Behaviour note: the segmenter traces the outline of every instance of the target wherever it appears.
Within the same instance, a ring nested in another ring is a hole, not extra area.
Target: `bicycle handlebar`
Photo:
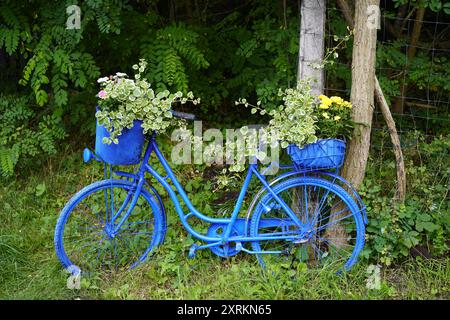
[[[185,119],[188,120],[195,120],[196,118],[197,117],[193,114],[183,112],[172,110],[171,111],[174,117]]]

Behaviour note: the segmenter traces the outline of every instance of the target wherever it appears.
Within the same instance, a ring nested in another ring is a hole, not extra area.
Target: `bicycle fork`
[[[129,217],[135,206],[141,193],[145,180],[143,176],[140,176],[135,189],[130,189],[125,199],[117,212],[114,215],[114,207],[115,206],[111,205],[111,217],[110,221],[106,221],[105,232],[109,238],[114,238],[126,221],[128,217]],[[130,204],[126,212],[120,220],[116,226],[115,222],[121,215],[130,202]],[[114,196],[112,194],[110,197],[112,202],[114,200]],[[111,189],[111,194],[113,191]]]

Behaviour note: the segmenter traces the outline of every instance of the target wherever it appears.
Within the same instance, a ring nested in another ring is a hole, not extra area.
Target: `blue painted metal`
[[[64,232],[65,226],[74,208],[85,199],[112,186],[115,188],[122,188],[126,190],[130,190],[134,188],[133,182],[109,179],[96,182],[84,188],[72,197],[62,210],[57,222],[55,229],[54,241],[56,253],[63,266],[71,270],[77,265],[77,261],[73,261],[69,258],[70,252],[66,252],[64,246]],[[154,233],[152,240],[149,244],[147,249],[140,255],[134,263],[129,266],[133,268],[146,259],[147,256],[157,248],[164,240],[167,227],[166,222],[166,218],[156,200],[154,196],[147,190],[143,188],[140,193],[140,196],[149,204],[152,209],[154,220]],[[108,230],[112,231],[112,225],[110,221]]]
[[[346,145],[343,140],[335,139],[323,139],[318,141],[315,143],[308,144],[301,148],[300,148],[294,144],[288,145],[287,152],[291,157],[293,162],[297,167],[302,168],[324,169],[329,168],[338,168],[342,166],[344,160]]]
[[[210,225],[207,232],[207,236],[212,237],[222,238],[228,226],[232,225],[232,230],[229,236],[240,237],[245,237],[247,232],[245,228],[245,219],[241,219],[237,218],[233,223],[224,224],[214,223]],[[240,250],[235,247],[242,242],[235,243],[228,241],[225,243],[221,241],[215,243],[213,242],[207,245],[212,252],[218,256],[223,257],[230,257],[238,254]]]
[[[141,159],[142,151],[144,145],[145,139],[141,126],[142,122],[135,120],[132,128],[123,130],[121,135],[118,137],[119,143],[117,144],[112,143],[109,145],[102,142],[104,137],[109,137],[109,133],[106,128],[97,123],[96,128],[96,132],[95,153],[105,162],[112,165],[134,165],[140,163]]]
[[[197,245],[199,244],[194,244],[190,247],[188,256],[191,260],[192,259],[195,257],[196,251],[197,251],[199,246]]]
[[[332,178],[333,183],[339,182],[344,188],[346,190],[351,194],[358,205],[359,209],[363,216],[365,224],[366,226],[368,223],[368,219],[367,214],[366,207],[360,196],[355,188],[346,180],[337,173],[328,171],[304,169],[305,170],[296,170],[294,166],[285,165],[280,167],[281,169],[288,170],[294,170],[292,171],[288,171],[281,174],[269,182],[269,185],[272,186],[288,178],[295,176],[306,176],[309,174],[318,174]],[[262,188],[255,197],[252,201],[252,203],[249,207],[247,218],[249,220],[249,214],[251,214],[253,205],[256,201],[261,195],[265,188]]]
[[[348,270],[356,263],[358,255],[364,247],[365,233],[365,225],[360,211],[358,205],[350,195],[341,187],[323,179],[312,177],[297,177],[283,181],[273,187],[273,191],[278,194],[285,190],[299,188],[302,186],[315,186],[323,188],[337,195],[349,209],[355,221],[357,230],[357,235],[356,244],[351,254],[348,258],[343,266],[344,270]],[[257,206],[251,220],[250,233],[250,238],[254,238],[260,236],[259,231],[262,227],[266,227],[265,219],[262,218],[265,213],[265,204],[272,202],[273,198],[272,194],[268,193],[262,197]],[[259,241],[252,241],[252,248],[254,252],[258,252],[257,257],[261,265],[265,266],[263,258],[261,255],[262,251],[261,246]],[[300,229],[298,233],[303,236],[297,238],[299,240],[305,239],[308,235],[308,226],[306,223],[306,228]],[[288,222],[282,221],[285,225]],[[323,198],[328,197],[325,194]],[[286,235],[285,231],[282,235]],[[276,224],[276,221],[271,222]],[[311,225],[314,225],[314,220]]]
[[[89,163],[90,161],[93,157],[93,155],[91,151],[87,148],[85,148],[83,152],[83,160],[85,163]]]
[[[255,175],[259,178],[263,185],[265,187],[269,194],[271,194],[274,199],[278,202],[289,216],[298,226],[302,227],[303,225],[302,223],[289,206],[277,195],[264,178],[264,177],[259,174],[259,172],[255,171]]]
[[[99,162],[103,162],[103,160],[97,155],[90,150],[91,149],[85,148],[83,151],[83,160],[85,163],[89,163],[92,159],[94,159]]]
[[[367,214],[366,207],[364,203],[354,187],[346,180],[342,177],[335,173],[323,171],[320,171],[321,174],[330,176],[342,183],[346,188],[347,190],[351,191],[351,193],[354,197],[359,207],[359,211],[362,213],[364,220],[365,225],[369,224],[368,223],[368,219]]]
[[[207,243],[200,246],[196,244],[191,247],[188,256],[193,257],[196,251],[208,248],[217,255],[227,257],[235,255],[241,251],[258,255],[265,254],[278,254],[282,251],[264,251],[259,245],[261,241],[275,240],[301,243],[307,240],[309,227],[314,221],[302,222],[299,218],[278,194],[279,190],[286,188],[301,179],[306,179],[309,173],[320,173],[332,178],[332,182],[325,182],[329,190],[342,193],[342,188],[333,184],[335,180],[349,187],[352,195],[345,193],[343,197],[355,215],[363,213],[365,223],[367,220],[364,203],[354,189],[336,173],[315,170],[305,164],[309,161],[316,167],[329,167],[324,160],[314,161],[308,157],[312,154],[318,155],[317,147],[323,144],[305,147],[301,152],[290,147],[290,152],[295,164],[278,166],[284,170],[291,170],[268,182],[263,173],[259,172],[257,164],[250,164],[231,216],[226,218],[214,218],[204,215],[195,208],[156,143],[156,132],[152,135],[142,158],[143,135],[139,125],[135,124],[133,128],[119,137],[119,145],[107,146],[100,142],[105,129],[97,125],[96,154],[85,148],[83,156],[86,163],[93,158],[105,162],[105,180],[91,185],[83,189],[70,200],[62,211],[55,232],[55,247],[59,258],[64,266],[68,267],[71,263],[65,252],[62,237],[64,226],[70,213],[81,199],[96,191],[100,185],[107,184],[112,188],[127,186],[128,193],[118,208],[114,208],[114,199],[109,199],[105,193],[106,209],[112,213],[108,216],[108,236],[113,237],[121,231],[141,195],[151,204],[158,217],[155,221],[155,229],[158,235],[145,252],[135,263],[133,267],[146,258],[149,253],[162,243],[166,229],[165,211],[163,201],[155,189],[146,182],[144,175],[148,172],[163,186],[172,200],[181,222],[187,231],[196,238]],[[249,210],[249,215],[255,203],[256,209],[251,220],[238,217],[250,183],[254,176],[263,186],[254,199]],[[198,233],[188,222],[192,216],[211,224],[206,234]],[[287,229],[296,230],[269,234],[258,234],[255,225],[257,219],[260,227],[283,226]],[[263,213],[274,209],[274,204],[278,209],[282,209],[289,217],[283,220],[270,218],[262,218]],[[137,172],[114,171],[108,164],[134,164],[141,163]],[[153,153],[165,171],[160,173],[150,165],[149,160]],[[348,268],[352,266],[363,244],[358,244],[357,253],[344,268]],[[341,141],[334,139],[331,143],[336,150],[342,148]],[[245,249],[242,244],[250,241],[254,250]],[[309,178],[308,183],[314,185],[319,179]],[[122,180],[113,180],[114,175],[122,177]],[[188,211],[184,212],[182,202]],[[337,164],[334,157],[333,164]]]

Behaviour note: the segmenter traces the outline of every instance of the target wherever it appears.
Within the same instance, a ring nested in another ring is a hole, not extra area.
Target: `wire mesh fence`
[[[381,21],[378,33],[376,74],[381,84],[384,95],[389,105],[397,127],[408,175],[413,172],[412,167],[423,167],[441,183],[449,184],[449,153],[444,141],[448,141],[450,130],[450,16],[442,11],[435,12],[427,8],[422,16],[417,14],[418,10],[411,1],[401,7],[395,7],[393,1],[382,0],[380,3]],[[380,109],[375,105],[372,127],[371,146],[371,155],[368,174],[381,183],[388,186],[389,191],[395,191],[395,179],[386,179],[384,170],[392,173],[391,178],[395,177],[395,164],[389,132]],[[326,94],[350,97],[351,79],[345,79],[336,73],[340,70],[351,70],[351,44],[347,48],[341,49],[342,55],[331,70],[326,70]],[[333,2],[327,2],[327,29],[326,44],[329,49],[335,45],[334,36],[339,29],[337,20],[343,21],[343,11]],[[424,153],[423,148],[433,143],[437,138],[445,146],[437,147]],[[420,191],[409,189],[410,193],[420,194]]]

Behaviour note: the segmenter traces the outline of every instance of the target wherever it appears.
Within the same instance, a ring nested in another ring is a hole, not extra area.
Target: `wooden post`
[[[303,0],[301,3],[301,12],[299,54],[297,80],[312,80],[311,85],[313,94],[319,95],[323,93],[324,83],[324,75],[323,68],[318,68],[317,66],[322,64],[324,53],[324,40],[326,9],[326,0]]]
[[[352,77],[351,100],[353,107],[353,119],[357,124],[352,138],[348,144],[348,149],[343,170],[343,176],[358,189],[364,177],[367,162],[369,154],[371,129],[374,106],[375,72],[376,41],[377,29],[369,22],[369,10],[370,6],[379,6],[379,0],[361,0],[356,2],[355,13],[354,44],[352,58]]]
[[[355,15],[354,42],[352,56],[352,77],[351,100],[353,105],[352,114],[353,119],[357,124],[354,131],[353,136],[347,146],[347,152],[342,175],[353,185],[358,188],[363,180],[366,166],[369,154],[371,128],[374,106],[375,71],[376,39],[377,26],[369,21],[370,6],[379,5],[379,0],[360,0],[356,2]],[[343,248],[346,244],[346,233],[343,226],[339,223],[327,227],[326,234],[326,238],[335,239],[335,246]],[[340,220],[340,215],[330,218],[330,222]]]
[[[406,195],[406,177],[403,154],[401,149],[400,140],[396,128],[396,126],[389,107],[387,103],[377,77],[375,75],[375,97],[379,107],[386,122],[387,127],[390,134],[391,140],[396,161],[397,175],[397,192],[396,196],[399,202],[404,202]],[[351,9],[346,0],[338,0],[337,2],[343,13],[348,25],[353,27],[353,14]]]

